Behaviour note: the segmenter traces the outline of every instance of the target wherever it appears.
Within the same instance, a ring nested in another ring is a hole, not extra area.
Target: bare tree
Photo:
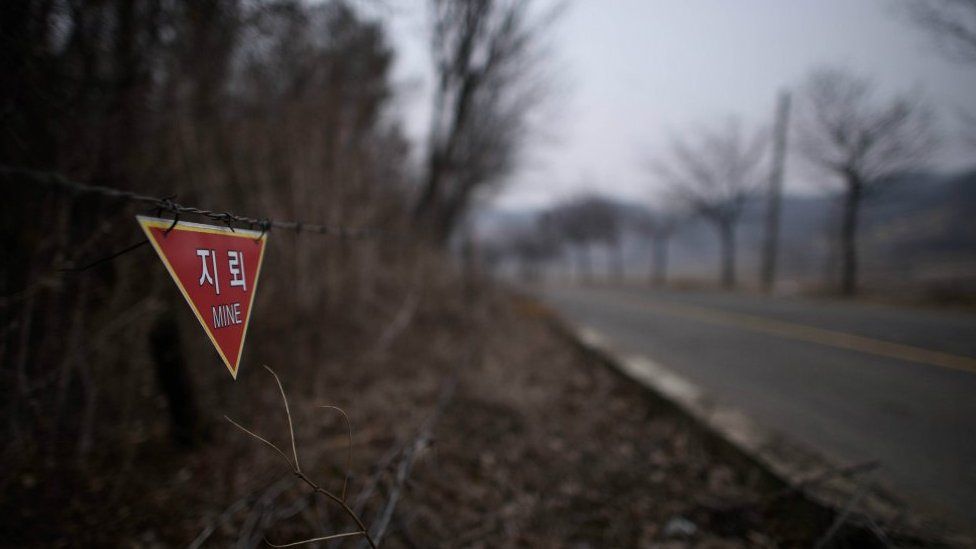
[[[976,66],[976,0],[903,0],[903,13],[920,28],[927,32],[946,58],[959,63]],[[971,149],[976,149],[976,113],[959,106],[956,118],[963,144]]]
[[[651,243],[651,255],[649,281],[656,286],[664,286],[667,280],[668,258],[668,250],[671,238],[677,227],[678,216],[672,208],[658,210],[644,209],[634,213],[628,219],[628,225],[631,230],[650,239]]]
[[[842,180],[844,185],[843,209],[839,237],[841,261],[841,293],[852,296],[857,290],[858,264],[856,243],[859,213],[863,200],[878,187],[876,183],[892,173],[917,167],[930,153],[935,143],[931,128],[931,115],[916,96],[900,96],[885,100],[876,100],[873,87],[869,81],[839,69],[820,69],[810,75],[805,85],[803,106],[798,132],[798,146],[805,157],[815,165]]]
[[[549,230],[558,235],[560,240],[575,250],[575,255],[571,250],[570,255],[574,255],[576,260],[576,275],[578,280],[585,282],[591,279],[591,260],[589,250],[589,236],[586,230],[579,224],[574,221],[576,217],[575,206],[571,201],[554,207],[542,214],[540,222],[547,226]]]
[[[208,203],[285,218],[315,220],[338,225],[404,227],[402,177],[407,157],[406,140],[391,115],[393,53],[381,24],[364,18],[347,2],[209,0],[193,2],[142,0],[68,1],[27,0],[0,3],[0,31],[5,51],[0,57],[0,164],[61,172],[70,179],[154,194],[173,192],[190,204],[206,193]],[[20,327],[0,334],[0,365],[24,364],[24,384],[47,379],[59,389],[35,394],[4,391],[0,401],[17,408],[18,431],[32,436],[19,439],[58,460],[77,454],[79,463],[102,452],[114,453],[115,434],[143,420],[128,412],[107,422],[104,411],[121,409],[139,372],[155,373],[156,388],[169,409],[174,439],[188,445],[205,439],[208,414],[196,404],[194,385],[202,374],[180,333],[191,317],[171,312],[159,274],[148,280],[130,264],[112,261],[38,300],[1,308],[0,324]],[[40,269],[48,270],[53,258],[116,247],[107,228],[121,222],[123,211],[117,205],[66,195],[59,199],[39,186],[11,185],[0,211],[0,294],[21,290]],[[316,249],[295,241],[287,245],[294,262],[283,263],[281,276],[262,285],[262,293],[300,317],[337,304],[337,299],[366,299],[383,275],[374,267],[384,249],[367,243],[353,247],[338,239]],[[133,336],[107,345],[107,331],[92,332],[102,318],[126,319],[125,311],[139,311],[141,320],[126,327]],[[317,333],[309,326],[293,332],[294,363],[316,354]],[[144,356],[152,359],[150,368],[134,368]],[[43,221],[51,230],[25,229]],[[42,457],[24,453],[25,464]]]
[[[602,244],[607,252],[608,270],[613,279],[619,281],[623,279],[624,275],[623,239],[624,235],[624,212],[620,204],[610,199],[596,195],[584,196],[580,201],[580,221],[588,233],[592,242]]]
[[[620,212],[616,204],[605,198],[595,195],[589,194],[580,196],[557,206],[545,214],[544,220],[561,239],[575,247],[578,263],[577,272],[581,281],[592,281],[592,267],[591,250],[594,245],[604,245],[614,256],[612,269],[616,278],[622,278],[623,268],[620,246],[621,228]]]
[[[520,226],[511,231],[507,236],[507,251],[518,263],[521,278],[528,283],[539,280],[541,274],[540,269],[544,263],[555,257],[560,251],[559,241],[554,233],[548,230],[541,217],[536,224],[529,226]]]
[[[717,230],[721,249],[721,282],[724,288],[733,288],[736,282],[735,265],[736,252],[735,229],[748,200],[753,197],[764,179],[761,171],[766,141],[763,131],[748,135],[734,118],[718,128],[704,130],[692,141],[675,138],[672,143],[670,160],[654,162],[653,168],[668,184],[673,197],[701,216]]]
[[[538,18],[531,15],[532,2],[512,0],[431,0],[432,25],[433,29],[431,46],[436,78],[424,180],[413,216],[438,243],[445,243],[469,207],[476,192],[498,185],[515,166],[528,132],[528,114],[544,97],[545,82],[539,78],[541,57],[540,35],[556,14]]]
[[[976,0],[906,0],[903,5],[904,10],[912,21],[929,33],[948,58],[963,63],[976,63]]]

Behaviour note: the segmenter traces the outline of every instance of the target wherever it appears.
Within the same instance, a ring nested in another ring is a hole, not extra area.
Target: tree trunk
[[[653,256],[652,271],[652,284],[659,287],[664,286],[666,282],[667,271],[668,251],[669,237],[664,235],[658,236],[657,235],[652,238],[652,252]]]
[[[624,278],[624,268],[623,245],[622,241],[619,240],[613,244],[613,253],[614,257],[613,262],[613,277],[616,282],[622,282]]]
[[[442,160],[439,151],[433,150],[429,156],[426,178],[422,192],[414,207],[413,215],[416,222],[426,222],[430,223],[430,218],[433,217],[432,211],[440,197],[440,192],[442,173]]]
[[[414,207],[413,215],[416,222],[429,215],[440,195],[441,179],[443,171],[443,155],[440,145],[438,130],[441,124],[440,118],[443,114],[444,91],[443,84],[436,89],[430,128],[431,132],[428,145],[429,149],[424,187]]]
[[[578,278],[581,283],[588,283],[591,279],[591,264],[588,244],[583,244],[578,247],[578,251],[577,255],[578,259]]]
[[[156,363],[156,376],[161,390],[167,402],[170,413],[172,435],[177,442],[185,446],[192,446],[197,442],[201,432],[199,419],[200,415],[190,380],[184,363],[180,341],[178,324],[172,311],[167,310],[156,321],[149,335],[150,349]]]
[[[719,233],[721,248],[721,284],[724,289],[734,289],[736,284],[735,267],[735,227],[733,221],[722,220],[716,223],[716,227]]]
[[[458,188],[443,200],[439,206],[435,207],[433,233],[434,241],[439,247],[444,248],[449,244],[458,227],[463,225],[469,209],[470,194],[466,188]]]
[[[840,236],[841,266],[841,294],[847,296],[854,296],[857,292],[857,283],[858,267],[856,243],[859,211],[863,190],[863,184],[858,176],[849,174],[847,178],[847,187],[844,199],[843,213]]]

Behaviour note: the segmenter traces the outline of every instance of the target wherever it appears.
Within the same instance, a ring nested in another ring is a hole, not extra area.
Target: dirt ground
[[[456,395],[435,431],[436,441],[415,476],[415,487],[405,501],[398,541],[405,546],[484,547],[507,546],[544,547],[607,547],[694,546],[715,547],[809,545],[812,532],[802,515],[787,516],[771,508],[775,490],[758,470],[729,459],[671,408],[573,346],[548,324],[547,313],[528,301],[516,300],[505,318],[496,317],[482,363],[464,372]],[[781,499],[774,504],[789,509],[790,501]]]
[[[329,490],[341,496],[347,454],[344,424],[321,404],[340,405],[350,417],[353,433],[346,501],[374,531],[392,508],[381,545],[392,547],[737,547],[810,546],[828,528],[830,518],[811,513],[801,495],[786,493],[756,469],[689,424],[678,412],[574,346],[553,327],[546,312],[531,302],[497,290],[474,311],[428,299],[391,346],[381,352],[331,331],[338,348],[363,350],[354,355],[338,355],[313,372],[277,367],[289,397],[302,471]],[[205,445],[181,449],[169,443],[163,423],[142,432],[122,433],[123,440],[82,476],[47,470],[42,462],[26,466],[6,477],[1,525],[3,545],[13,546],[256,547],[268,540],[280,544],[357,529],[336,504],[312,494],[273,450],[238,430],[220,416],[225,413],[291,454],[286,417],[271,375],[254,366],[238,379],[234,395],[206,405],[214,416]],[[330,543],[345,547],[361,546],[362,540],[354,536]],[[416,437],[429,425],[429,439]],[[856,540],[838,539],[844,545],[857,546]]]

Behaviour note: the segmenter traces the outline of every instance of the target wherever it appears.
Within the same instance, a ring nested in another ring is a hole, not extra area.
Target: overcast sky
[[[976,68],[944,61],[926,35],[897,15],[897,0],[576,0],[551,32],[550,42],[557,78],[546,137],[538,139],[522,167],[493,202],[503,207],[536,207],[563,198],[588,186],[610,194],[643,200],[652,198],[656,183],[642,162],[666,148],[671,135],[736,115],[750,126],[771,125],[777,90],[795,87],[813,66],[840,65],[875,80],[883,94],[916,89],[935,107],[946,142],[936,167],[951,169],[966,165],[970,158],[956,141],[958,108],[976,112]],[[403,8],[389,14],[391,33],[399,55],[395,71],[408,133],[419,140],[426,130],[431,82],[426,46],[427,29],[424,10]],[[788,159],[786,182],[787,192],[809,192],[823,187],[798,157]]]

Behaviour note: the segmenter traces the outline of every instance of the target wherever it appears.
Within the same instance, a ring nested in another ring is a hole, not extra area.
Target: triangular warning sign
[[[185,222],[174,224],[172,220],[142,216],[136,216],[140,225],[234,378],[236,378],[264,254],[267,234],[255,231]]]

